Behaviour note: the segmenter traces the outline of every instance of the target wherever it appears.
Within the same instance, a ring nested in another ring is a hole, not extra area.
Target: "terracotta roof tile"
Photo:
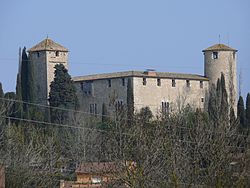
[[[28,52],[41,51],[61,51],[68,52],[68,49],[59,44],[48,38],[45,39],[33,47],[28,50]]]
[[[112,162],[84,162],[76,169],[76,173],[81,173],[90,174],[94,173],[94,174],[98,173],[96,174],[108,173],[112,173],[116,172],[121,171],[124,166],[123,167],[120,163]]]
[[[237,50],[230,47],[226,45],[222,44],[216,44],[214,45],[209,47],[203,50],[203,52],[210,51],[237,51]]]

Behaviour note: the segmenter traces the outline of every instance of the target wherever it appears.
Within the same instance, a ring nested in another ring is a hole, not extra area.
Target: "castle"
[[[236,66],[236,54],[237,50],[223,44],[216,44],[202,51],[204,54],[204,75],[189,74],[181,73],[157,72],[153,70],[139,71],[132,71],[120,72],[73,77],[78,94],[81,110],[93,114],[102,114],[104,104],[107,109],[108,114],[113,114],[118,109],[127,104],[128,82],[130,78],[134,101],[134,109],[137,111],[143,107],[149,106],[154,115],[163,112],[177,111],[186,106],[187,104],[195,108],[205,108],[208,100],[208,91],[212,84],[216,84],[217,80],[223,72],[225,77],[226,89],[228,93],[230,103],[236,112],[237,105],[236,101],[237,95]],[[68,65],[68,49],[47,38],[28,50],[30,59],[33,64],[34,69],[36,94],[38,103],[47,104],[50,90],[50,84],[54,77],[54,68],[55,64],[62,63],[67,69]]]

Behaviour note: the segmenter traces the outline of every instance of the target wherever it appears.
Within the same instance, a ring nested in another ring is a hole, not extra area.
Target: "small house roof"
[[[45,39],[39,43],[28,50],[28,52],[43,51],[59,51],[68,52],[68,49],[59,44],[48,38]]]
[[[235,51],[236,53],[237,50],[230,47],[226,45],[222,44],[216,44],[214,45],[209,47],[203,50],[202,52],[211,51]]]
[[[76,173],[81,174],[95,174],[112,173],[117,172],[123,170],[121,169],[125,167],[120,163],[112,162],[83,162],[85,163],[81,163],[80,166],[76,169]]]

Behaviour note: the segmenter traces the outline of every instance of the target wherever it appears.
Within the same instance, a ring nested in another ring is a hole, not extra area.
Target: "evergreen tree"
[[[247,94],[246,103],[246,121],[248,129],[250,129],[250,93]]]
[[[134,97],[133,92],[132,79],[130,78],[128,78],[127,89],[127,124],[131,126],[133,122],[134,114]]]
[[[21,102],[22,100],[22,91],[21,82],[21,78],[20,73],[17,74],[16,87],[16,100],[19,100],[15,102],[16,109],[15,116],[16,117],[22,118],[23,116],[23,103]]]
[[[4,103],[3,99],[4,95],[4,93],[2,88],[2,84],[0,81],[0,109]]]
[[[55,109],[51,108],[51,120],[52,122],[61,123],[66,123],[68,122],[70,113],[67,110],[68,109],[76,110],[78,107],[78,101],[76,93],[76,89],[70,75],[69,76],[67,69],[62,64],[59,64],[55,65],[55,74],[54,81],[52,81],[50,86],[51,88],[49,95],[49,103],[51,107],[58,107],[66,110],[65,110]]]
[[[211,119],[214,123],[214,125],[218,125],[221,122],[229,123],[229,112],[228,97],[225,84],[225,79],[223,73],[221,75],[221,78],[217,80],[217,82],[216,89],[214,85],[212,85],[210,89],[210,93],[208,105],[208,112]]]
[[[237,115],[240,122],[241,127],[244,128],[245,126],[245,114],[244,103],[243,98],[244,97],[240,96],[238,101],[237,110]]]
[[[21,70],[20,77],[20,79],[18,74],[16,90],[18,91],[20,90],[21,92],[21,97],[18,92],[19,97],[18,95],[17,97],[22,99],[25,102],[34,102],[34,76],[32,63],[29,60],[26,52],[26,48],[24,47],[22,51]],[[24,103],[23,105],[23,109],[26,115],[26,117],[29,117],[32,110],[32,107]],[[19,86],[19,82],[20,80],[20,84]]]
[[[226,89],[224,74],[222,72],[221,75],[221,80],[220,78],[221,84],[221,99],[220,114],[221,118],[227,122],[228,122],[229,118],[229,111],[228,96]]]

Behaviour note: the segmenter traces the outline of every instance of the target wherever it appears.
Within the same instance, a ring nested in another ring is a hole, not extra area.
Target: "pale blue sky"
[[[250,0],[171,0],[89,0],[44,0],[40,1],[32,0],[0,0],[0,62],[1,66],[0,73],[0,79],[5,91],[14,91],[18,64],[18,46],[30,48],[45,38],[48,34],[50,38],[66,47],[70,50],[69,61],[69,71],[72,76],[130,70],[144,70],[148,68],[153,68],[159,71],[203,74],[203,55],[201,51],[205,48],[219,42],[219,33],[221,37],[221,42],[239,50],[238,55],[238,72],[242,69],[243,91],[244,97],[250,89]]]

